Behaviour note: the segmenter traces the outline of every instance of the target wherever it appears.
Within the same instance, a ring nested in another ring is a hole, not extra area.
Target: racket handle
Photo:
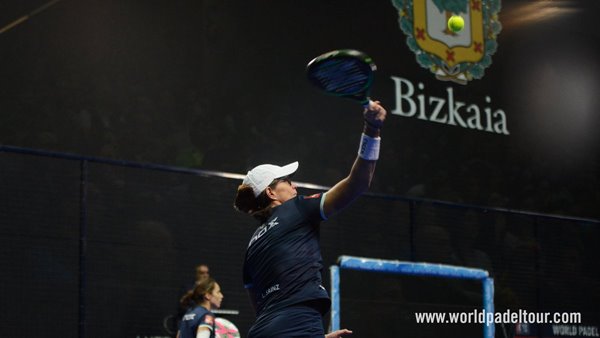
[[[370,98],[366,98],[366,100],[362,102],[363,107],[368,110],[370,105],[373,101],[370,100]]]

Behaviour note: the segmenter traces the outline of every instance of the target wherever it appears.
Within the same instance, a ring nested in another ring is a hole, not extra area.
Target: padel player
[[[363,111],[365,123],[357,157],[348,175],[326,193],[309,196],[297,195],[296,186],[288,179],[298,168],[298,161],[282,167],[269,164],[260,165],[249,171],[237,191],[234,203],[236,209],[254,216],[261,223],[250,240],[247,248],[243,270],[243,280],[258,318],[248,333],[249,338],[277,337],[324,337],[322,318],[330,309],[330,299],[322,283],[321,271],[323,267],[319,241],[319,223],[346,207],[370,186],[379,154],[380,140],[380,129],[386,116],[386,110],[377,102],[370,102],[369,107]],[[327,338],[341,337],[352,332],[346,329],[327,334]]]
[[[223,297],[218,283],[212,277],[207,277],[196,283],[195,287],[184,295],[181,300],[182,304],[195,304],[185,314],[181,319],[179,330],[177,334],[177,338],[211,338],[215,337],[215,316],[210,310],[220,307]]]

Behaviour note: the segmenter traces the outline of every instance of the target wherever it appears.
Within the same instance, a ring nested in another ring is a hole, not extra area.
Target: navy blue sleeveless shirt
[[[180,338],[196,338],[198,327],[205,327],[212,331],[211,332],[210,337],[214,337],[214,325],[215,315],[211,312],[205,308],[201,306],[197,306],[185,312],[187,313],[181,319],[179,330],[180,334]]]
[[[250,240],[246,253],[243,271],[244,286],[254,293],[257,306],[256,312],[258,316],[264,313],[278,310],[294,304],[310,301],[323,301],[323,307],[322,314],[329,310],[330,302],[328,294],[322,284],[321,271],[323,267],[320,248],[319,231],[319,223],[325,219],[322,209],[325,194],[316,194],[309,196],[297,196],[274,208],[272,213],[266,222],[257,228]]]

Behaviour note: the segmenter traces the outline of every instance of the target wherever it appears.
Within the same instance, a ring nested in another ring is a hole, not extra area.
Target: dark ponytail
[[[272,201],[263,190],[259,196],[255,197],[251,186],[242,184],[238,187],[234,203],[234,208],[237,210],[251,215],[262,222],[266,221],[272,212],[270,205]]]
[[[193,289],[189,290],[186,294],[181,297],[180,302],[181,306],[185,308],[195,306],[201,303],[205,300],[203,295],[212,293],[216,285],[216,282],[213,278],[209,277],[196,283]]]

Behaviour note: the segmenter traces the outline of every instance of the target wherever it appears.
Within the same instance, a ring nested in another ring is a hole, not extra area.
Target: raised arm
[[[326,193],[323,209],[325,216],[328,217],[343,209],[369,188],[375,169],[376,164],[379,154],[380,130],[387,113],[385,109],[381,106],[379,101],[369,103],[369,108],[363,112],[365,124],[357,158],[354,163],[348,176],[340,181]]]

